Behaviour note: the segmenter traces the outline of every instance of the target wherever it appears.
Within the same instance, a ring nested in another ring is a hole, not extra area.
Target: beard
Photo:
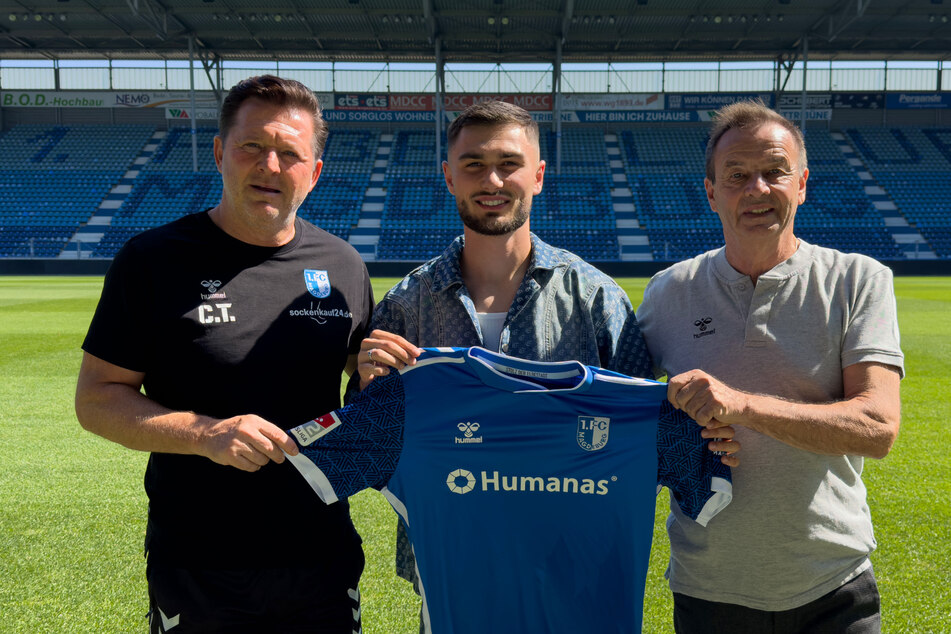
[[[514,232],[526,223],[529,217],[529,206],[521,200],[514,201],[512,212],[510,216],[481,216],[471,209],[467,201],[462,199],[456,200],[459,215],[466,227],[479,234],[489,236],[507,235]]]

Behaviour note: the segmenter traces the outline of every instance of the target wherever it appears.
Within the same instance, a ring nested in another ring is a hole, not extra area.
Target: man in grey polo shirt
[[[706,189],[710,206],[722,222],[726,246],[668,268],[651,279],[636,315],[659,375],[669,376],[669,400],[709,429],[731,424],[744,448],[744,461],[733,470],[734,502],[704,528],[686,519],[674,502],[668,524],[671,547],[669,578],[675,599],[676,632],[879,632],[879,597],[868,556],[876,546],[861,475],[864,457],[884,458],[897,436],[900,420],[899,382],[903,371],[891,270],[868,257],[815,246],[796,238],[792,227],[798,205],[804,202],[808,173],[803,136],[797,127],[760,103],[740,102],[719,110],[706,151]]]

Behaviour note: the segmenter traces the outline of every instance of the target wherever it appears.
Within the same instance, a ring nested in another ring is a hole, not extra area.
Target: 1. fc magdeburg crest
[[[606,417],[578,416],[577,440],[578,445],[582,448],[588,451],[595,451],[604,447],[608,443],[609,433],[610,419]]]
[[[307,289],[311,295],[317,298],[327,298],[330,294],[331,288],[328,274],[326,270],[320,270],[304,269],[304,276]]]

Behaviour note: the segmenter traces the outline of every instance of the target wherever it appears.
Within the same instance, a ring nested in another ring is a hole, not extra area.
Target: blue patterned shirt
[[[532,234],[532,249],[529,266],[505,319],[498,350],[507,355],[538,361],[575,361],[639,377],[652,376],[650,358],[642,340],[636,346],[637,333],[626,333],[628,344],[623,358],[616,358],[615,352],[626,320],[630,331],[634,322],[632,305],[625,292],[608,276],[570,252],[550,246]],[[400,335],[419,347],[495,347],[484,342],[475,306],[462,279],[460,259],[465,240],[460,235],[442,254],[414,270],[389,291],[374,310],[371,327]]]
[[[579,361],[586,365],[605,368],[636,377],[652,377],[652,365],[646,346],[638,331],[631,301],[614,280],[572,253],[550,246],[531,233],[532,249],[528,268],[505,319],[498,350],[507,355],[537,361]],[[419,347],[487,347],[483,338],[476,309],[462,278],[460,261],[465,239],[461,235],[440,255],[414,270],[388,292],[374,310],[370,330],[379,329],[400,335]],[[401,577],[416,583],[415,559],[401,523],[397,532],[396,569]],[[624,329],[624,356],[615,355]]]

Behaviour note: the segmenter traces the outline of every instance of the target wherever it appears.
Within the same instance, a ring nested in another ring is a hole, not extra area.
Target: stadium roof
[[[951,0],[513,0],[7,0],[0,16],[0,59],[187,59],[189,36],[194,36],[199,56],[228,60],[435,62],[437,41],[446,62],[554,62],[560,41],[563,62],[729,61],[788,57],[799,52],[806,34],[809,59],[948,60],[951,55]]]

